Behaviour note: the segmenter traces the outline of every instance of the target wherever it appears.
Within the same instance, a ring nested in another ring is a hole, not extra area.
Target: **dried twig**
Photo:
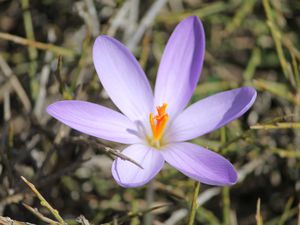
[[[100,33],[100,23],[95,6],[94,1],[95,0],[85,0],[85,1],[87,7],[87,11],[90,17],[91,25],[92,30],[91,31],[94,37],[97,37]]]
[[[159,12],[163,7],[166,4],[167,0],[159,0],[155,1],[147,13],[142,19],[139,25],[134,34],[129,40],[126,44],[131,51],[134,51],[137,45],[143,36],[143,35],[147,28],[148,29],[153,22],[154,22],[155,18]]]
[[[82,215],[80,216],[75,220],[78,222],[83,225],[91,225],[87,219]]]
[[[104,149],[106,152],[111,154],[122,159],[122,160],[126,160],[129,161],[137,166],[142,169],[144,169],[143,167],[134,160],[125,155],[121,153],[121,151],[117,149],[113,149],[109,147],[104,147]]]
[[[260,198],[258,198],[257,202],[256,213],[256,217],[255,215],[257,225],[263,225],[263,219],[261,213],[261,202]]]
[[[99,21],[96,10],[94,5],[93,0],[85,0],[85,2],[81,1],[76,2],[75,5],[77,12],[78,10],[78,15],[83,19],[90,33],[92,33],[93,37],[97,37],[100,33],[100,26]]]
[[[54,52],[55,54],[69,57],[73,57],[76,56],[76,53],[72,50],[57,46],[52,44],[48,44],[31,40],[25,38],[10,34],[6,33],[0,32],[0,39],[8,40],[18,44],[32,47],[43,50],[50,51]]]
[[[8,217],[4,217],[0,216],[0,224],[3,225],[35,225],[35,224],[24,222],[17,221],[12,219]]]
[[[118,11],[116,15],[111,21],[111,25],[110,25],[108,30],[107,33],[110,36],[114,36],[117,30],[124,22],[125,18],[128,13],[130,9],[130,1],[125,1],[121,8]]]
[[[249,128],[254,129],[267,129],[265,130],[272,129],[291,129],[289,128],[295,129],[299,129],[300,127],[300,122],[277,122],[279,123],[271,124],[260,124],[254,125]]]
[[[30,206],[24,203],[23,202],[23,206],[38,218],[42,221],[48,223],[52,225],[59,225],[59,223],[47,217],[46,217],[37,210],[39,209],[33,208]]]
[[[40,193],[33,184],[28,181],[25,177],[21,176],[21,178],[27,185],[38,198],[40,200],[40,204],[50,211],[55,218],[56,218],[59,223],[64,225],[66,224],[63,219],[60,215],[58,211],[51,206],[47,201]]]
[[[53,58],[53,53],[51,52],[46,52],[44,60],[45,62],[45,64],[42,69],[40,73],[40,77],[39,90],[36,100],[34,108],[34,113],[39,121],[41,121],[42,116],[44,109],[45,100],[47,93],[47,85],[51,70],[50,65],[51,62]],[[48,31],[48,40],[49,42],[53,42],[55,39],[56,38],[51,38],[51,33],[55,32],[54,31],[50,29]]]
[[[14,75],[12,70],[4,59],[0,53],[0,67],[6,77],[8,78],[11,85],[14,89],[21,101],[24,106],[26,112],[30,112],[31,110],[31,104],[29,98],[26,93],[23,87],[17,77],[17,76]],[[1,33],[0,31],[0,35],[1,37]]]
[[[83,143],[85,143],[89,145],[91,145],[99,149],[99,148],[104,150],[105,152],[110,154],[111,155],[121,158],[122,160],[126,160],[134,164],[140,168],[143,169],[143,167],[137,162],[129,157],[125,156],[127,155],[122,154],[120,150],[111,148],[107,146],[103,145],[103,144],[91,139],[87,141],[85,138],[79,137],[75,137],[77,138],[72,138],[72,141]]]

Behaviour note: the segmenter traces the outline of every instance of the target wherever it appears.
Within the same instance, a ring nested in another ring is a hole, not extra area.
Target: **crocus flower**
[[[112,165],[112,174],[117,183],[124,187],[133,187],[142,186],[154,178],[164,165],[165,161],[189,177],[205,184],[223,186],[235,184],[237,180],[237,174],[230,162],[218,154],[195,144],[186,142],[219,128],[244,114],[254,102],[256,97],[256,90],[250,87],[243,87],[223,92],[210,96],[191,105],[187,106],[197,84],[202,67],[205,50],[205,36],[202,24],[197,17],[191,16],[182,21],[175,29],[168,42],[163,54],[159,68],[153,93],[145,74],[135,58],[124,45],[110,37],[102,35],[97,38],[93,47],[93,61],[100,80],[104,88],[121,113],[97,104],[74,100],[56,102],[46,108],[48,113],[63,123],[81,132],[103,139],[129,145],[122,153],[135,161],[144,168],[141,168],[131,162],[119,158],[115,159]]]

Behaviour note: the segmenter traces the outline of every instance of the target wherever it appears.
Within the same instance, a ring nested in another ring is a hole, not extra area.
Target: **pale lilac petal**
[[[220,155],[214,152],[204,148],[191,143],[182,142],[180,143],[174,143],[168,145],[161,151],[167,163],[180,171],[187,176],[202,183],[212,185],[223,186],[232,185],[236,183],[237,179],[237,174],[233,166],[230,162]]]
[[[171,117],[185,108],[189,101],[197,84],[202,68],[205,50],[205,36],[202,24],[198,18],[194,16],[191,16],[179,23],[171,36],[165,48],[160,64],[155,86],[155,105],[161,105],[166,102],[168,105],[167,111]]]
[[[127,144],[139,143],[141,140],[137,135],[137,128],[135,124],[130,120],[126,117],[120,113],[99,105],[87,102],[74,100],[67,101],[59,101],[52,104],[47,107],[47,112],[52,116],[61,122],[69,126],[74,129],[87,134],[103,139],[117,142]]]
[[[128,117],[132,120],[141,120],[141,118],[148,117],[153,108],[153,94],[149,83],[143,71],[135,58],[126,47],[116,40],[107,36],[99,36],[94,43],[93,52],[93,59],[96,70],[102,84],[107,93],[118,108]]]
[[[164,165],[164,159],[160,152],[148,146],[141,144],[136,144],[128,147],[122,151],[122,155],[123,154],[129,157],[134,160],[144,168],[142,169],[136,165],[129,161],[123,160],[118,158],[113,162],[112,169],[112,174],[114,178],[118,184],[124,187],[136,187],[141,186],[145,184],[154,178]]]
[[[184,141],[192,139],[217,129],[223,126],[239,117],[245,113],[253,104],[256,98],[257,94],[255,89],[251,87],[244,87],[236,89],[219,93],[208,97],[193,104],[186,109],[177,117],[173,120],[166,132],[165,139],[172,142],[179,141]]]

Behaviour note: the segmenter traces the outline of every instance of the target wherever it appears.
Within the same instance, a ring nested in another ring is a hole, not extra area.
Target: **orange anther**
[[[167,122],[169,118],[168,114],[166,112],[167,104],[165,103],[161,106],[159,106],[155,109],[157,109],[157,115],[153,116],[153,114],[151,113],[149,118],[153,136],[153,140],[156,142],[160,140],[163,134],[163,132],[166,126]]]

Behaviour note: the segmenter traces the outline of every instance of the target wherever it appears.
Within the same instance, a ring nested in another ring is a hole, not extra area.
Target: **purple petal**
[[[145,184],[154,178],[164,165],[164,159],[160,152],[148,146],[141,144],[135,144],[137,145],[132,145],[123,150],[122,154],[127,156],[134,160],[144,168],[142,169],[136,165],[131,162],[118,158],[113,162],[112,169],[112,174],[114,178],[118,184],[124,187],[136,187],[141,186]]]
[[[169,164],[177,169],[187,176],[200,182],[205,184],[223,186],[232,185],[236,183],[237,179],[237,174],[232,164],[227,160],[220,155],[216,153],[191,143],[181,142],[183,143],[174,143],[168,145],[161,151],[165,159]]]
[[[103,86],[114,103],[122,112],[132,120],[139,120],[143,117],[149,117],[149,113],[152,111],[153,105],[153,96],[151,88],[147,79],[143,71],[135,58],[126,47],[116,40],[107,36],[99,36],[94,43],[93,52],[93,58],[95,67],[98,75]]]
[[[47,111],[53,117],[72,128],[84,133],[100,138],[111,141],[127,144],[131,144],[141,142],[141,139],[138,138],[136,132],[136,125],[126,117],[120,113],[99,105],[87,102],[74,100],[68,101],[59,101],[52,104],[48,106]]]
[[[194,16],[191,16],[184,20],[176,27],[165,48],[160,64],[156,81],[155,92],[155,105],[157,106],[167,102],[168,106],[168,113],[172,116],[184,109],[190,99],[197,84],[202,67],[205,50],[205,36],[202,24],[198,18]]]
[[[257,94],[255,89],[251,87],[244,87],[240,88],[227,91],[223,92],[210,96],[191,105],[173,120],[172,123],[166,132],[165,139],[173,142],[184,141],[189,140],[205,134],[221,127],[234,120],[244,114],[253,104],[256,98]]]

